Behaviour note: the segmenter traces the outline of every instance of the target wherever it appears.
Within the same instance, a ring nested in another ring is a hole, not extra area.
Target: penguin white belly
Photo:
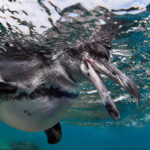
[[[65,97],[57,98],[40,97],[41,98],[39,98],[35,100],[26,99],[16,100],[8,100],[0,102],[0,120],[8,125],[13,127],[24,131],[35,132],[42,131],[51,127],[57,123],[61,119],[63,115],[66,111],[69,106],[73,103],[73,99]]]

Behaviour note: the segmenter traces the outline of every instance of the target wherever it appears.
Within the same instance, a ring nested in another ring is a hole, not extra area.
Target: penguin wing
[[[14,58],[10,59],[6,59],[8,58],[6,57],[2,59],[0,59],[0,81],[5,82],[21,82],[26,81],[32,77],[40,68],[41,70],[42,65],[43,65],[41,61],[36,58],[35,58],[28,60],[21,60],[21,59],[19,60]]]

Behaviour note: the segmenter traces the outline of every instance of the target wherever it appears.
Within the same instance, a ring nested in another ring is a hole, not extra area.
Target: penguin
[[[25,46],[20,47],[10,46],[7,42],[6,50],[0,53],[0,121],[8,125],[17,129],[29,132],[35,132],[44,131],[47,137],[48,143],[53,144],[59,142],[62,136],[60,121],[63,115],[72,104],[79,94],[79,83],[85,80],[90,80],[97,90],[107,111],[115,121],[119,119],[120,115],[102,79],[102,75],[105,75],[118,84],[135,97],[138,105],[141,96],[135,83],[118,69],[110,62],[110,53],[112,49],[108,36],[102,36],[101,31],[99,31],[86,42],[77,47],[72,48],[68,47],[46,53],[38,51],[34,51],[29,45],[26,50]]]

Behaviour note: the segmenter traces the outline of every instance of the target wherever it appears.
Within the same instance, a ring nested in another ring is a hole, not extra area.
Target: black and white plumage
[[[72,104],[74,99],[78,96],[79,92],[77,83],[83,80],[90,79],[98,91],[108,112],[115,121],[119,118],[119,113],[104,84],[101,78],[101,74],[106,75],[119,84],[126,90],[136,97],[138,103],[140,96],[137,88],[132,80],[131,80],[111,64],[109,62],[109,52],[111,49],[107,36],[102,37],[100,33],[98,33],[91,38],[89,42],[83,44],[79,47],[73,48],[67,48],[48,54],[32,51],[32,48],[29,52],[22,48],[21,51],[14,47],[7,45],[7,51],[0,53],[0,121],[1,121],[13,127],[21,130],[33,132],[40,131],[44,131],[47,135],[49,143],[55,143],[59,141],[61,137],[61,130],[59,122],[67,108]]]

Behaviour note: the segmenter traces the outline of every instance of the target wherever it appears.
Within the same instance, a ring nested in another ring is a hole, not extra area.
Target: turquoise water
[[[33,143],[38,146],[41,150],[57,150],[61,149],[66,150],[82,150],[86,149],[103,150],[112,150],[116,149],[121,150],[129,149],[144,150],[149,150],[150,120],[150,52],[150,7],[146,1],[138,1],[138,3],[134,3],[135,8],[131,7],[133,3],[126,3],[120,4],[116,2],[113,6],[110,2],[104,4],[99,2],[94,4],[90,1],[85,1],[81,4],[77,3],[71,3],[66,0],[63,1],[63,5],[59,0],[54,1],[40,0],[31,2],[27,0],[20,2],[14,2],[0,1],[0,51],[5,49],[4,42],[8,42],[17,41],[25,47],[32,47],[36,49],[40,48],[46,50],[56,49],[64,47],[71,47],[78,46],[90,37],[91,33],[95,32],[100,26],[103,26],[110,32],[113,39],[112,44],[113,49],[111,61],[121,70],[129,76],[139,87],[141,95],[141,101],[138,107],[136,107],[133,96],[132,97],[113,82],[106,78],[104,80],[121,114],[119,121],[115,122],[111,119],[102,105],[98,94],[90,83],[81,83],[81,94],[74,104],[64,116],[61,122],[62,125],[63,135],[61,142],[56,145],[48,145],[46,141],[46,137],[44,133],[29,133],[17,130],[0,123],[0,149],[10,149],[9,143],[20,142],[20,141]],[[25,145],[22,144],[22,148],[27,149]],[[39,149],[34,147],[30,149]]]
[[[0,136],[3,136],[3,140],[7,141],[8,142],[17,141],[21,141],[32,142],[36,144],[43,150],[61,150],[59,149],[68,150],[78,150],[76,149],[82,150],[86,149],[88,150],[92,149],[97,150],[101,149],[102,150],[111,150],[109,149],[116,150],[126,150],[124,149],[132,150],[134,149],[139,150],[143,149],[144,150],[149,150],[149,141],[150,129],[149,124],[144,124],[146,125],[142,128],[130,127],[119,127],[121,126],[115,127],[103,127],[103,128],[99,126],[95,127],[91,126],[87,127],[88,126],[78,126],[72,125],[64,124],[62,125],[63,133],[64,133],[63,138],[60,143],[59,143],[55,145],[48,145],[46,142],[46,136],[42,133],[27,133],[7,127],[3,125],[0,126],[2,131]]]

